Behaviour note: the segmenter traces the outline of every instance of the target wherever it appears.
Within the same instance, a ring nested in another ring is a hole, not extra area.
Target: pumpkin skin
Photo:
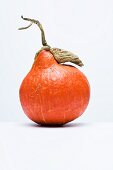
[[[69,122],[79,117],[85,110],[88,104],[90,95],[90,87],[87,79],[83,73],[75,67],[59,64],[58,63],[55,59],[53,55],[48,51],[44,50],[40,52],[36,58],[30,71],[24,79],[20,87],[19,94],[22,107],[26,115],[33,121],[40,124],[51,125],[61,125]]]

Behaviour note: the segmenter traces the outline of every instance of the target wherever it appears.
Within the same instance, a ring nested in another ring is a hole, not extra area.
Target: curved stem
[[[26,27],[22,27],[18,29],[21,30],[29,28],[32,24],[34,24],[38,25],[38,26],[41,32],[42,44],[44,46],[49,46],[47,43],[46,39],[45,38],[45,34],[43,28],[41,24],[38,20],[31,19],[29,18],[24,18],[22,15],[21,17],[22,19],[28,21],[32,22]]]

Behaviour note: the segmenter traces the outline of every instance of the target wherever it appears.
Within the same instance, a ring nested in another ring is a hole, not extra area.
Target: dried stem
[[[23,18],[25,17],[21,16],[22,19],[28,21],[32,22],[26,27],[22,27],[18,29],[21,30],[29,28],[32,24],[36,24],[39,28],[41,32],[42,44],[44,46],[49,46],[47,43],[46,39],[45,38],[45,34],[42,26],[40,22],[37,20],[32,19],[28,18]]]
[[[83,64],[81,60],[76,55],[72,53],[71,52],[56,48],[51,48],[47,43],[45,38],[45,34],[42,26],[38,20],[31,19],[29,18],[24,18],[22,15],[21,17],[22,19],[30,22],[30,24],[28,26],[19,28],[19,30],[21,30],[29,28],[32,24],[36,24],[39,28],[41,32],[42,43],[43,47],[36,53],[35,59],[42,50],[47,50],[47,51],[49,50],[53,55],[57,62],[60,63],[71,62],[78,65],[79,66],[83,66]]]

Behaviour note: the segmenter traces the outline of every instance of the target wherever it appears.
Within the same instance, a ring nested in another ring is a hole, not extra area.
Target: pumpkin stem
[[[28,28],[33,24],[39,25],[38,26],[41,32],[42,44],[44,46],[48,46],[49,47],[49,45],[47,43],[46,39],[45,38],[45,34],[43,28],[41,24],[38,20],[31,19],[29,18],[24,18],[22,15],[21,17],[22,19],[28,21],[32,22],[28,25],[29,26],[19,28],[19,30],[27,29]]]

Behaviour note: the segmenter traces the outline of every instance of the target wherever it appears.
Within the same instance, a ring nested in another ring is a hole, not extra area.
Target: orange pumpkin
[[[35,60],[31,69],[27,75],[24,79],[21,85],[19,93],[20,97],[20,101],[23,109],[26,115],[33,121],[40,124],[53,125],[57,125],[64,124],[73,120],[80,116],[85,110],[88,104],[90,95],[90,89],[88,81],[84,74],[78,69],[76,67],[62,64],[57,61],[53,53],[49,50],[43,48],[41,51],[39,51],[35,58]],[[80,59],[78,63],[78,65],[82,65]],[[33,22],[35,21],[33,20],[29,20]],[[26,20],[28,19],[24,18],[22,18]],[[24,29],[26,28],[22,28],[20,29]]]

